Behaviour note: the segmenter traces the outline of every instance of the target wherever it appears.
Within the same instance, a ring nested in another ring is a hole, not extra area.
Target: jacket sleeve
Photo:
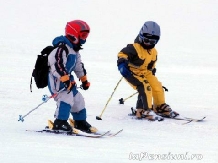
[[[59,47],[56,48],[49,54],[48,59],[48,64],[50,67],[50,73],[52,73],[52,75],[58,78],[60,78],[60,77],[68,74],[68,72],[66,68],[67,56],[67,55],[64,49]]]
[[[75,66],[74,73],[76,74],[77,78],[81,79],[83,82],[83,79],[86,80],[86,77],[85,77],[87,73],[83,63],[81,59],[81,56],[78,52],[77,57],[77,61]]]
[[[116,62],[120,63],[119,62],[122,58],[128,60],[128,64],[129,63],[136,66],[141,66],[144,62],[144,60],[140,59],[138,55],[137,51],[134,46],[133,44],[128,44],[126,47],[121,50],[118,54],[118,61]]]

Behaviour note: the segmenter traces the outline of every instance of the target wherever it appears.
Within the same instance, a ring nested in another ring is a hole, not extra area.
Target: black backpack
[[[49,73],[48,58],[49,54],[56,48],[55,46],[47,46],[41,51],[41,55],[38,55],[37,58],[35,65],[35,68],[33,70],[31,79],[30,84],[30,90],[32,93],[32,77],[34,78],[36,85],[38,89],[47,87],[48,83],[48,71]],[[66,46],[64,44],[60,44],[62,45],[57,46],[64,49],[67,54],[68,54],[68,50]]]

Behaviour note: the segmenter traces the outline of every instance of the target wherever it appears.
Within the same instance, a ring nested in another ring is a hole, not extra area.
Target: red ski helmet
[[[90,30],[90,29],[89,25],[85,22],[81,20],[72,20],[74,21],[67,22],[65,29],[65,34],[68,39],[74,44],[80,43],[79,42],[80,38],[82,40],[86,40],[89,34]]]

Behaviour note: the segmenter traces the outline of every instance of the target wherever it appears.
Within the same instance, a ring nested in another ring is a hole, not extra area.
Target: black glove
[[[65,88],[68,90],[68,93],[72,92],[71,91],[75,85],[76,84],[75,81],[71,81],[68,75],[64,75],[66,76],[62,76],[60,79],[63,83]]]
[[[75,82],[70,82],[72,81],[68,80],[64,82],[63,82],[66,89],[70,92],[73,88],[75,84]]]
[[[89,83],[86,79],[86,81],[82,82],[81,86],[80,86],[83,90],[87,90],[90,86],[90,81]]]

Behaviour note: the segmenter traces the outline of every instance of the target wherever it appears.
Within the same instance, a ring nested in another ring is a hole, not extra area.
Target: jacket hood
[[[74,48],[73,44],[64,36],[59,36],[55,38],[52,43],[54,45],[52,46],[57,46],[61,43],[67,44],[69,47]]]

